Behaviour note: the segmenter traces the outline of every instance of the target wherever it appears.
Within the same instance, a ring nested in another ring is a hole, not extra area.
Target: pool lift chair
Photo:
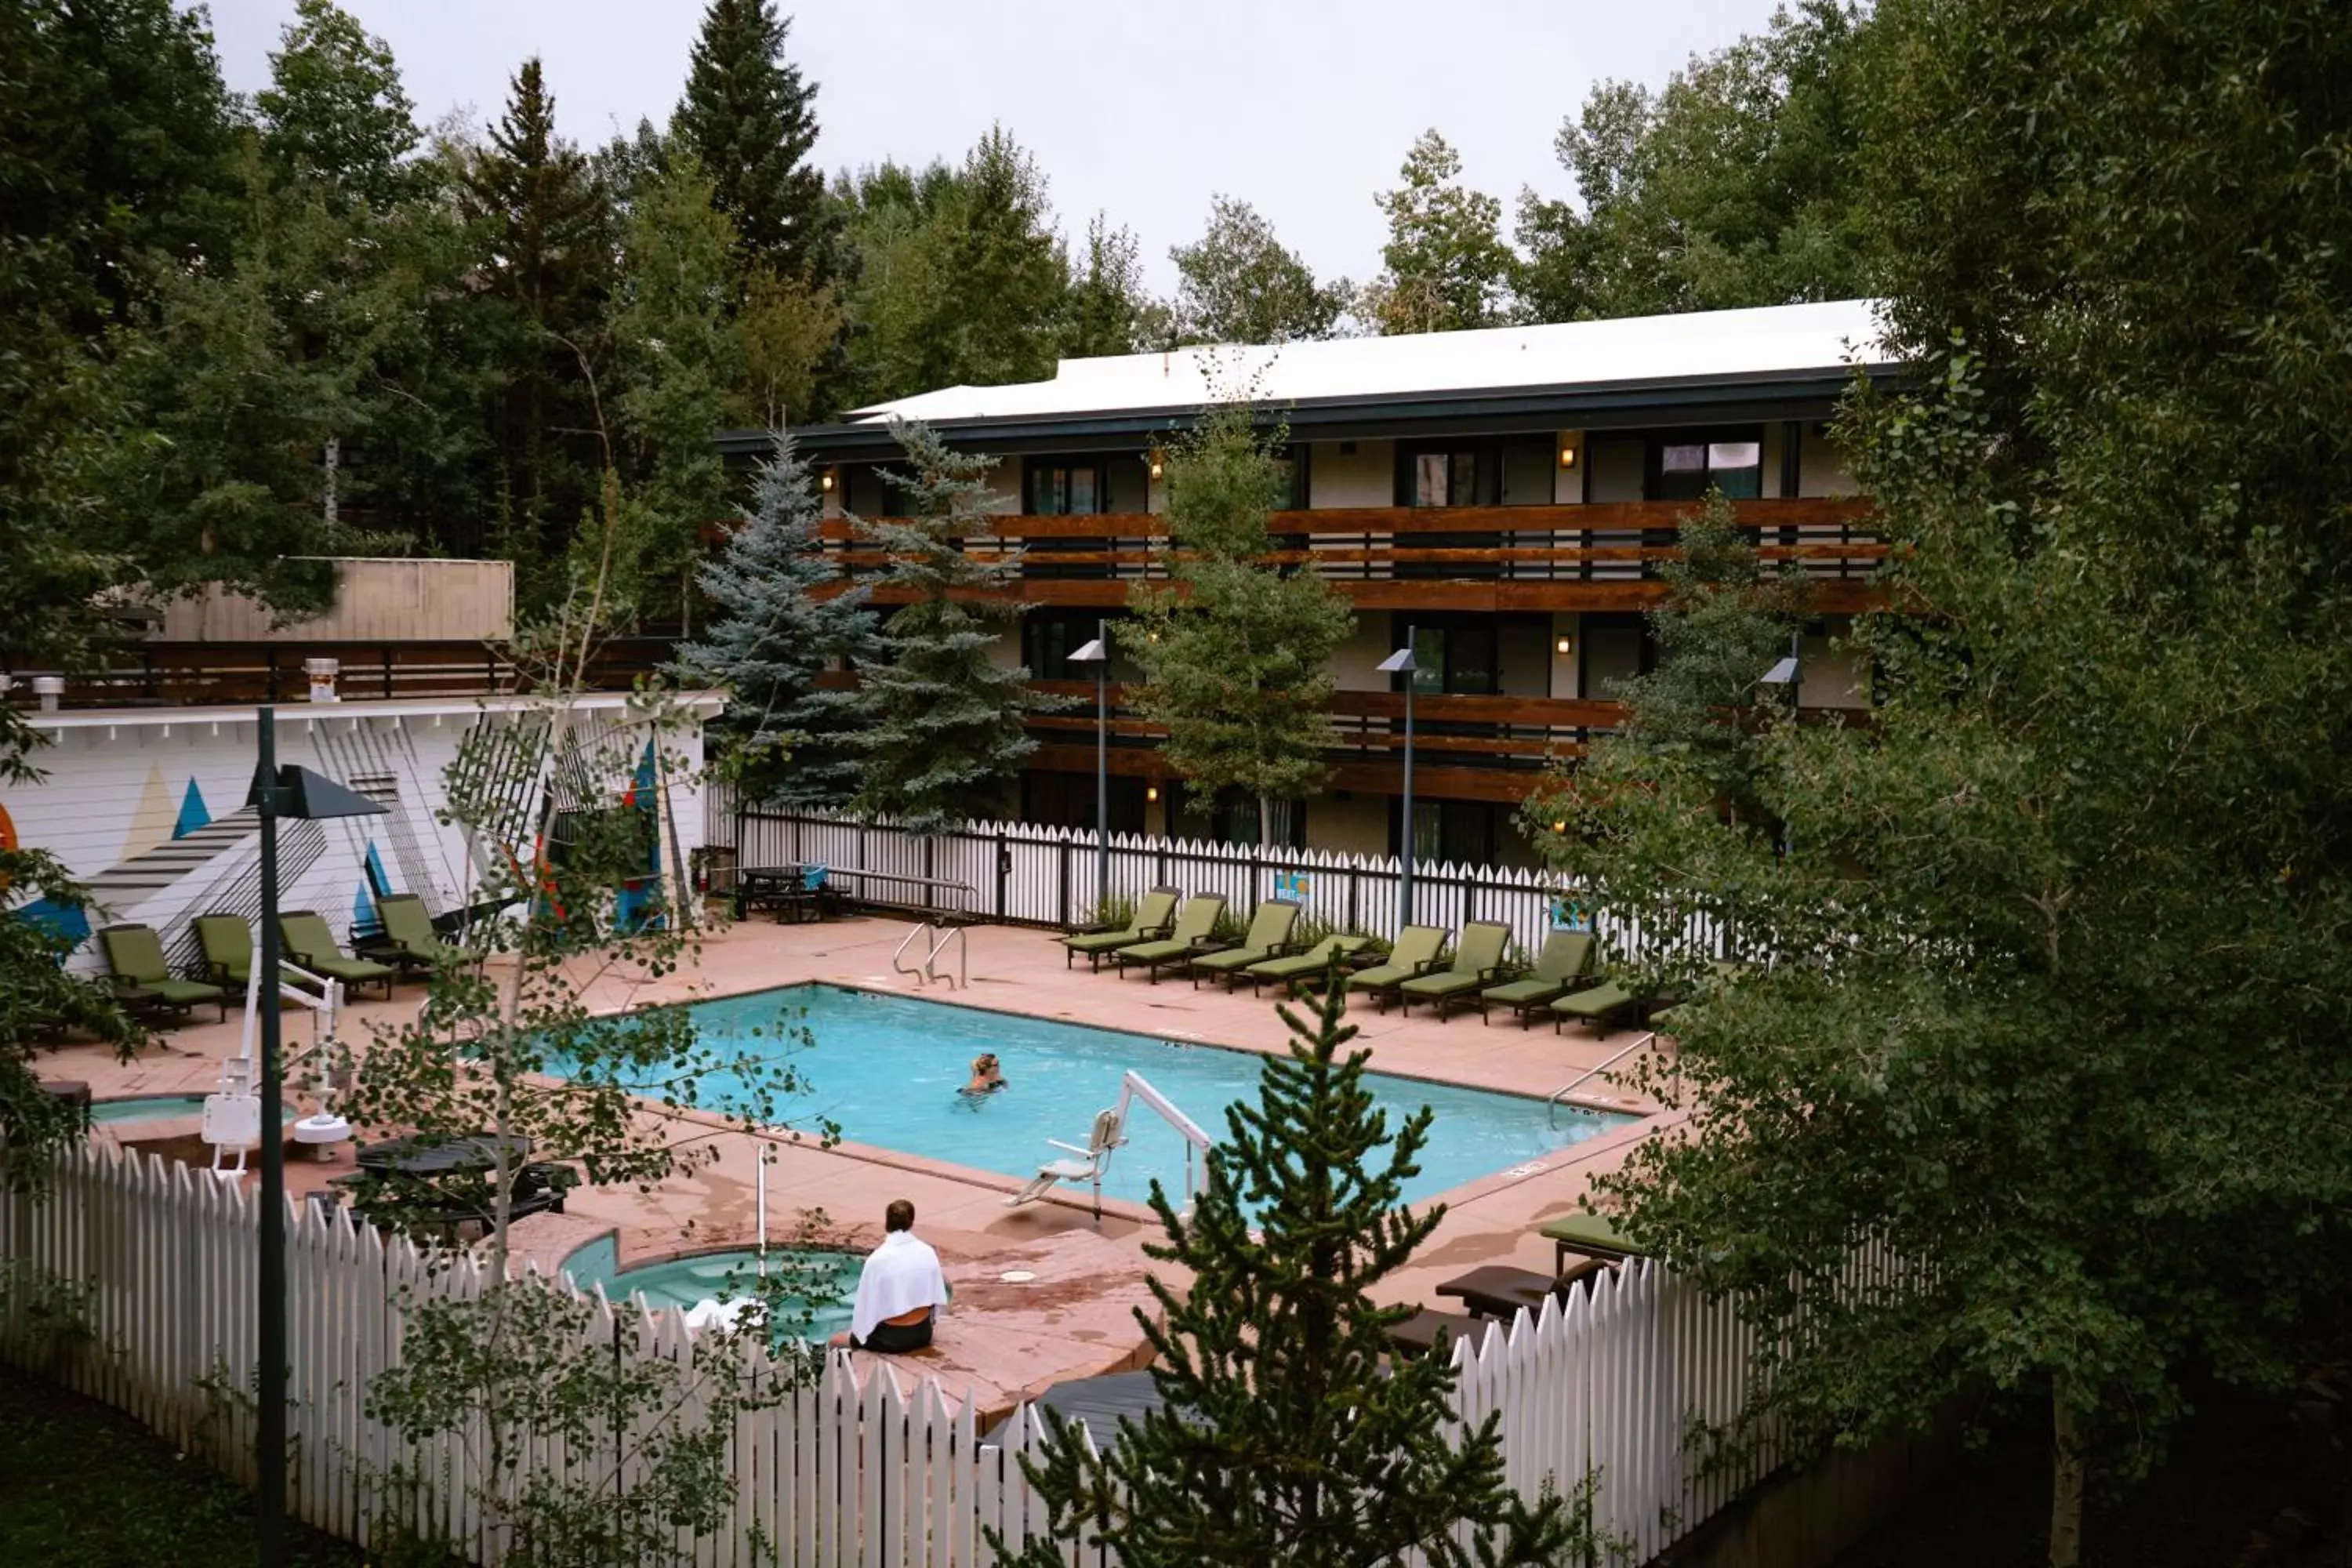
[[[1139,1074],[1130,1069],[1123,1075],[1121,1094],[1115,1107],[1097,1112],[1086,1147],[1050,1138],[1047,1142],[1075,1157],[1041,1163],[1034,1177],[1019,1191],[1005,1199],[1004,1207],[1014,1207],[1043,1199],[1061,1182],[1087,1182],[1092,1188],[1094,1218],[1100,1220],[1102,1180],[1113,1152],[1127,1142],[1125,1129],[1131,1104],[1139,1100],[1173,1126],[1186,1142],[1187,1167],[1183,1216],[1189,1219],[1193,1210],[1198,1159],[1212,1146],[1209,1135]]]
[[[272,1006],[291,999],[313,1010],[317,1029],[313,1046],[287,1058],[287,1068],[312,1061],[313,1089],[320,1110],[292,1123],[291,1136],[299,1145],[321,1148],[351,1139],[350,1122],[333,1112],[333,1101],[351,1086],[348,1052],[336,1038],[334,1026],[342,999],[342,983],[331,977],[313,974],[290,963],[282,965]],[[271,1133],[256,1086],[257,1026],[262,1001],[258,964],[248,964],[244,1026],[240,1051],[223,1062],[219,1089],[205,1098],[202,1117],[202,1138],[213,1147],[212,1174],[226,1182],[245,1175],[247,1152],[267,1135],[286,1136],[283,1127]]]

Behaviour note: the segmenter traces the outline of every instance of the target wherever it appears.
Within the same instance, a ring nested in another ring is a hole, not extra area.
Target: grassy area
[[[251,1563],[256,1552],[251,1496],[194,1459],[179,1458],[170,1445],[120,1412],[11,1370],[0,1368],[0,1563],[61,1568],[209,1568]],[[302,1568],[362,1568],[359,1550],[309,1531],[296,1531],[289,1542],[289,1563]]]

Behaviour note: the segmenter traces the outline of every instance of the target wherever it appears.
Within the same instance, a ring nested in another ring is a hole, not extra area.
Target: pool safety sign
[[[1304,904],[1307,897],[1309,880],[1306,873],[1296,871],[1276,871],[1274,875],[1274,896],[1277,899],[1289,900]]]
[[[1566,898],[1554,898],[1549,904],[1549,929],[1555,931],[1591,931],[1592,928],[1591,916],[1575,900]]]

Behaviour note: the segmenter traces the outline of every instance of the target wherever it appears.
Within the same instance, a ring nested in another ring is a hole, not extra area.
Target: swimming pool
[[[812,1085],[784,1106],[789,1121],[806,1128],[821,1116],[837,1122],[845,1139],[1017,1178],[1029,1178],[1041,1162],[1064,1157],[1046,1139],[1084,1145],[1094,1113],[1118,1102],[1124,1071],[1134,1069],[1213,1138],[1223,1138],[1227,1105],[1255,1099],[1263,1058],[1254,1054],[1049,1020],[820,984],[808,984],[693,1005],[705,1047],[724,1054],[772,1048],[781,1009],[797,1012],[816,1045],[793,1061]],[[1370,1072],[1366,1080],[1392,1131],[1424,1103],[1435,1113],[1420,1174],[1405,1185],[1406,1200],[1418,1203],[1465,1183],[1536,1161],[1635,1120],[1628,1115],[1559,1108],[1555,1121],[1542,1100]],[[1139,1102],[1128,1116],[1128,1142],[1111,1158],[1104,1194],[1142,1204],[1154,1177],[1181,1204],[1187,1145],[1170,1124]],[[998,1055],[1008,1088],[983,1098],[961,1095],[972,1058],[984,1050]],[[741,1086],[720,1077],[703,1085],[705,1103],[730,1106]],[[1282,1029],[1269,1008],[1268,1030]]]
[[[98,1124],[123,1124],[202,1116],[206,1095],[165,1095],[97,1101],[91,1107],[91,1120]],[[282,1107],[282,1121],[291,1122],[302,1114],[291,1105]]]
[[[635,1294],[642,1296],[649,1308],[688,1310],[708,1300],[729,1300],[751,1294],[742,1283],[759,1269],[758,1252],[746,1248],[672,1258],[625,1270],[619,1268],[616,1239],[609,1235],[572,1251],[561,1267],[582,1290],[601,1284],[608,1300],[618,1301]],[[816,1290],[803,1304],[812,1318],[803,1336],[817,1342],[849,1326],[857,1277],[857,1258],[852,1254],[771,1247],[771,1264],[791,1263],[803,1279],[819,1283],[831,1275],[831,1289]]]

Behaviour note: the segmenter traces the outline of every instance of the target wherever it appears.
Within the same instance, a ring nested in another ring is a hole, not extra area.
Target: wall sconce
[[[1149,468],[1150,478],[1155,481],[1161,480],[1164,473],[1164,458],[1161,453],[1155,451],[1149,455]]]
[[[1160,787],[1155,784],[1147,785],[1145,795],[1147,802],[1155,803],[1159,801],[1160,796]]]
[[[1571,446],[1564,446],[1559,448],[1559,466],[1563,469],[1570,469],[1575,467],[1578,459],[1578,448]]]
[[[836,484],[836,475],[831,470],[827,470],[821,477],[821,487],[824,492],[829,493],[835,490]]]
[[[1562,657],[1571,656],[1575,649],[1574,638],[1571,635],[1561,634],[1555,638],[1555,653]]]
[[[1554,821],[1551,826],[1555,833],[1564,834],[1567,825],[1564,819]]]

